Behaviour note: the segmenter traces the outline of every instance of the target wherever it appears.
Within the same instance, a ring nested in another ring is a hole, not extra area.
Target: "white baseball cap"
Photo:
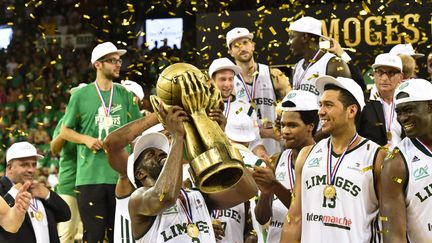
[[[399,70],[400,71],[402,71],[402,62],[400,57],[394,54],[388,53],[382,53],[384,54],[379,54],[375,59],[375,61],[371,68],[375,69],[381,66],[387,66],[395,68]]]
[[[143,135],[139,137],[134,146],[133,153],[128,157],[127,166],[127,174],[128,178],[133,185],[137,187],[135,180],[134,169],[134,165],[136,161],[140,155],[145,149],[150,148],[157,148],[162,150],[168,154],[170,149],[169,144],[169,140],[164,134],[156,132],[148,133]]]
[[[322,24],[320,20],[314,18],[309,16],[305,16],[295,21],[290,24],[289,29],[291,31],[295,31],[304,33],[308,33],[323,37],[325,38],[322,34]]]
[[[305,111],[318,110],[319,108],[317,101],[316,95],[308,91],[300,90],[291,90],[284,98],[281,103],[281,110],[284,111]]]
[[[11,160],[16,159],[30,157],[37,157],[37,159],[42,159],[45,157],[37,153],[37,149],[30,143],[25,141],[23,142],[19,142],[12,144],[9,148],[6,153],[6,163],[8,164]]]
[[[235,40],[239,38],[246,37],[252,40],[254,36],[252,35],[254,34],[250,33],[248,29],[241,27],[236,27],[229,31],[226,35],[226,39],[227,47],[230,48],[230,44]]]
[[[227,122],[225,129],[225,133],[229,139],[230,139],[236,142],[251,142],[255,140],[256,136],[254,127],[254,123],[251,117],[246,114],[239,112],[241,113],[237,114],[234,113],[228,117]]]
[[[120,56],[124,55],[127,51],[124,49],[117,49],[117,48],[113,43],[109,42],[106,42],[99,44],[93,49],[91,57],[91,63],[93,64],[99,59],[108,54],[114,53],[118,53]]]
[[[80,83],[80,84],[76,86],[71,88],[69,91],[71,94],[78,90],[79,89],[87,85],[86,83]]]
[[[420,53],[416,53],[411,43],[407,43],[409,44],[398,44],[393,47],[390,51],[389,53],[394,55],[403,54],[412,56],[413,58],[417,58],[425,56],[424,54]]]
[[[432,100],[432,83],[424,79],[409,79],[400,84],[398,88],[396,89],[395,94],[395,104],[397,105],[403,103],[418,101],[427,101]],[[398,99],[396,98],[399,93],[407,93],[408,97]]]
[[[211,64],[208,71],[209,73],[210,78],[212,78],[213,74],[217,72],[217,71],[224,70],[228,69],[233,71],[235,74],[236,75],[240,73],[241,72],[241,68],[225,57],[222,58],[216,59],[211,63]]]
[[[335,78],[331,76],[326,75],[322,76],[321,76],[316,79],[316,87],[320,94],[322,95],[323,94],[325,85],[329,84],[333,84],[341,88],[346,90],[353,95],[353,96],[356,100],[360,106],[361,111],[365,105],[364,96],[363,92],[360,86],[353,80],[349,78],[339,77]]]
[[[130,92],[131,92],[136,95],[139,99],[140,100],[142,100],[144,97],[144,92],[142,86],[137,83],[133,81],[129,80],[123,80],[122,82],[121,80],[121,85],[125,88]]]

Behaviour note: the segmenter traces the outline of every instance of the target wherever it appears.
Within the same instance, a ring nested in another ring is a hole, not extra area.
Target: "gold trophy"
[[[241,155],[237,149],[233,147],[218,124],[207,116],[207,111],[220,106],[222,98],[220,92],[213,84],[207,85],[207,76],[194,66],[186,63],[177,63],[169,66],[161,73],[156,86],[156,96],[152,95],[150,100],[155,111],[158,111],[161,100],[165,106],[179,105],[189,114],[191,121],[183,122],[186,132],[186,139],[185,145],[190,163],[190,167],[189,171],[194,184],[213,201],[217,205],[225,205],[230,204],[233,206],[245,201],[252,197],[256,194],[257,188],[255,183],[249,171],[245,169]],[[159,115],[160,123],[164,122]]]

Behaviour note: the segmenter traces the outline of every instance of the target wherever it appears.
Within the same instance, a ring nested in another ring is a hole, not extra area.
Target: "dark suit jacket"
[[[49,200],[40,199],[44,206],[48,223],[48,228],[50,240],[50,243],[60,243],[57,230],[57,222],[63,222],[69,220],[71,216],[71,213],[69,207],[60,196],[51,190]],[[0,226],[0,242],[5,243],[31,243],[36,242],[36,239],[30,217],[26,213],[25,219],[22,225],[17,233],[11,233],[7,232],[2,228]],[[0,180],[0,194],[10,206],[14,206],[14,200],[11,195],[7,194],[7,193],[12,186],[12,182],[6,177],[2,177]]]
[[[381,102],[373,100],[369,100],[370,93],[366,91],[365,97],[366,105],[362,110],[359,122],[357,125],[358,134],[373,141],[382,146],[387,144],[386,126],[385,121],[384,113]],[[402,128],[402,133],[401,138],[405,137],[405,134]]]

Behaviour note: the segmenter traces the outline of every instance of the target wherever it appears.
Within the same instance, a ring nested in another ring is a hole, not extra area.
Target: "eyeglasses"
[[[391,78],[397,74],[401,73],[399,72],[401,71],[384,71],[380,69],[378,69],[373,72],[378,75],[380,77],[385,74],[390,78]]]
[[[122,59],[117,59],[111,58],[109,59],[103,59],[98,61],[102,62],[106,62],[114,65],[119,64],[121,65],[123,61]]]

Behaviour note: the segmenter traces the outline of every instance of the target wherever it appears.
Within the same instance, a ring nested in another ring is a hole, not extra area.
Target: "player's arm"
[[[296,161],[295,168],[295,183],[292,204],[291,204],[282,229],[281,240],[280,242],[286,243],[287,242],[293,242],[298,243],[301,239],[302,211],[302,203],[301,199],[302,183],[301,185],[302,177],[302,171],[305,161],[313,146],[307,146],[300,151]]]
[[[187,113],[177,106],[172,106],[167,112],[162,109],[159,110],[162,117],[166,117],[166,127],[171,134],[173,142],[169,153],[165,163],[154,185],[149,188],[143,187],[136,190],[131,196],[129,204],[129,210],[131,213],[131,217],[144,216],[155,216],[162,213],[167,208],[175,203],[178,197],[182,183],[182,175],[183,145],[185,133],[184,129],[183,122],[187,120]]]
[[[83,134],[77,132],[72,129],[62,125],[60,135],[61,136],[66,140],[73,143],[86,145],[89,149],[94,150],[99,150],[103,148],[103,143],[102,141],[90,136]]]
[[[59,135],[58,134],[50,143],[50,149],[52,154],[54,155],[58,155],[60,152],[62,148],[66,141]]]
[[[158,123],[157,115],[154,113],[149,114],[149,115],[134,121],[130,122],[123,126],[110,133],[105,139],[104,144],[106,151],[109,163],[111,167],[122,175],[126,175],[128,153],[125,148],[135,139],[143,133],[144,131]]]
[[[348,66],[342,59],[337,57],[333,57],[328,63],[327,68],[327,75],[329,75],[335,77],[342,77],[351,78],[351,74],[350,70]]]
[[[258,239],[256,234],[257,234],[253,228],[252,221],[252,216],[251,212],[250,201],[247,201],[244,203],[245,207],[245,217],[244,236],[244,242],[247,243],[256,243]]]
[[[274,89],[278,100],[282,100],[291,89],[290,82],[289,84],[289,79],[282,71],[277,68],[271,68],[270,71],[272,79]]]
[[[380,213],[383,225],[383,236],[384,242],[406,242],[406,224],[407,220],[405,198],[405,191],[408,181],[408,177],[404,160],[400,153],[394,154],[394,158],[384,160],[381,175],[381,184]]]

